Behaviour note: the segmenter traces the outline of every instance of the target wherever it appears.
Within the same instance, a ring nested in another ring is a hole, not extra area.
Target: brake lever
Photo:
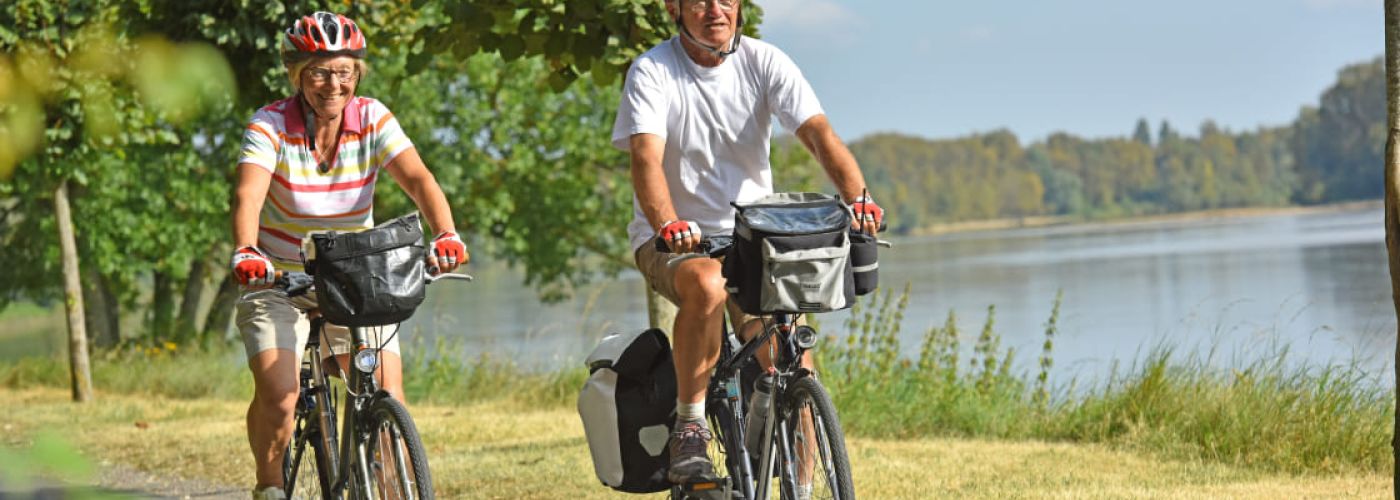
[[[474,281],[474,277],[470,275],[462,273],[441,273],[437,274],[429,274],[425,279],[425,283],[429,285],[440,280],[460,280],[470,282]]]

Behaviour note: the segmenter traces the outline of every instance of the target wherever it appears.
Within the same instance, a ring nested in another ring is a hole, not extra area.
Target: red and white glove
[[[253,246],[246,246],[236,250],[231,259],[231,265],[233,274],[238,283],[247,287],[263,287],[272,285],[275,280],[275,271],[272,263],[262,251]]]
[[[865,228],[872,234],[877,231],[884,217],[884,210],[876,204],[872,198],[868,196],[859,196],[850,203],[857,227]]]
[[[464,243],[456,233],[451,231],[444,231],[436,236],[432,242],[432,257],[439,272],[449,272],[461,265],[466,264],[469,258]]]
[[[693,241],[698,242],[702,235],[701,231],[697,224],[691,221],[681,220],[665,222],[658,231],[658,237],[667,242],[669,247],[674,251],[678,250],[678,244],[683,242],[693,237]]]

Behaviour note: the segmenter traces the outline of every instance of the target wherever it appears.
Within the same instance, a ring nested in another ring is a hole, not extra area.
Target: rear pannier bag
[[[744,312],[756,315],[782,313],[819,313],[849,308],[854,302],[855,286],[850,259],[850,233],[851,215],[848,207],[837,197],[814,193],[775,193],[750,203],[733,203],[736,210],[734,244],[724,262],[724,274],[728,290]]]
[[[311,252],[308,256],[307,272],[313,275],[320,312],[330,323],[352,327],[390,325],[408,319],[425,298],[424,281],[426,270],[423,235],[418,214],[413,213],[360,232],[328,232],[311,234]]]
[[[578,408],[597,476],[605,485],[622,492],[645,493],[665,491],[671,486],[665,477],[669,456],[667,445],[673,425],[677,390],[671,351],[666,335],[658,328],[635,333],[611,335],[603,339],[586,361],[590,374],[579,394]]]

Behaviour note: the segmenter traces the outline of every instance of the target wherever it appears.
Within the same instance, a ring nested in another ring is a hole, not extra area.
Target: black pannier
[[[813,193],[775,193],[750,203],[732,203],[737,210],[734,231],[734,245],[726,257],[723,268],[728,290],[744,312],[755,315],[781,313],[819,313],[849,308],[854,302],[855,285],[850,258],[851,244],[851,214],[849,208],[836,196]]]
[[[658,328],[636,333],[616,334],[605,337],[586,360],[591,374],[580,391],[577,404],[597,477],[606,485],[620,491],[636,493],[651,493],[669,489],[666,473],[669,458],[668,439],[674,424],[677,389],[671,350],[665,334]]]
[[[374,326],[394,324],[408,319],[424,299],[424,281],[426,270],[423,236],[418,214],[413,213],[360,232],[326,232],[310,234],[312,253],[308,255],[307,272],[313,275],[320,313],[331,323],[347,326]]]

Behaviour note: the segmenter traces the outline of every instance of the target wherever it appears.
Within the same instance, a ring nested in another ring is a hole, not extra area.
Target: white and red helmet
[[[285,61],[289,63],[313,56],[336,56],[343,55],[363,59],[366,53],[366,42],[363,33],[353,21],[346,16],[320,11],[300,18],[284,32],[282,39],[282,54]]]

